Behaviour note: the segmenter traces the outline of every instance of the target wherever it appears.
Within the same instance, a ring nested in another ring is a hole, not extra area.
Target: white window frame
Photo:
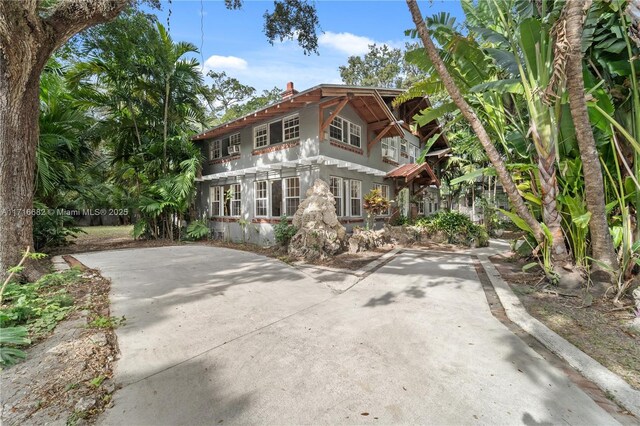
[[[288,116],[253,127],[253,137],[254,149],[266,147],[272,145],[270,139],[270,126],[275,123],[279,122],[281,123],[282,143],[299,139],[300,129],[300,125],[299,114],[293,114]],[[296,123],[285,128],[285,123]],[[258,136],[258,132],[265,132],[259,136]],[[260,145],[258,142],[258,137],[261,138]],[[288,131],[290,132],[289,137],[286,137]]]
[[[420,148],[412,144],[410,144],[409,149],[410,149],[409,153],[409,157],[410,163],[416,163],[420,155]]]
[[[406,139],[402,138],[401,140],[400,138],[400,153],[403,153],[407,155],[409,154],[408,151],[408,142]]]
[[[240,133],[236,133],[229,136],[229,145],[240,145],[241,141],[241,137]]]
[[[269,193],[270,195],[269,186],[269,181],[266,180],[254,181],[254,213],[255,217],[269,217],[270,210]],[[258,214],[258,201],[263,201],[265,202],[264,206],[266,214],[262,215],[263,214]],[[259,191],[258,187],[260,184],[264,184],[264,197],[259,197]]]
[[[210,142],[211,146],[210,144],[209,159],[212,160],[222,158],[222,140],[218,139],[219,140],[214,140]]]
[[[300,202],[300,181],[299,177],[290,177],[282,179],[283,189],[282,188],[283,200],[283,207],[282,211],[284,214],[284,216],[291,217],[295,214],[295,211],[291,212],[288,211],[288,200],[297,200],[296,211],[299,206]],[[294,190],[298,195],[291,195],[289,191]]]
[[[344,188],[344,180],[342,177],[330,176],[330,189],[334,196],[336,210],[336,215],[339,217],[345,217],[345,211]],[[337,195],[334,191],[334,188],[337,189]],[[338,185],[334,185],[334,180],[335,182]],[[340,203],[337,203],[339,199]]]
[[[362,217],[362,181],[353,179],[349,180],[349,217]],[[359,213],[354,215],[353,208],[353,203],[354,199],[358,201],[359,209]],[[354,198],[354,183],[358,189],[358,196]]]
[[[232,194],[233,194],[230,201],[230,216],[234,217],[238,217],[242,215],[242,211],[241,192],[242,194],[241,184],[237,183],[235,184],[231,184]]]
[[[398,161],[399,149],[399,142],[400,138],[397,136],[390,137],[384,138],[381,141],[382,156],[389,158],[395,161]]]
[[[215,217],[224,216],[221,213],[221,209],[223,212],[224,204],[224,195],[223,197],[224,188],[221,186],[210,186],[210,199],[211,213],[211,217]],[[218,204],[217,205],[217,213],[214,207],[214,203]]]
[[[391,200],[390,195],[390,189],[389,185],[383,184],[374,183],[374,189],[378,189],[381,191],[381,195],[385,198],[390,201]],[[389,207],[386,211],[381,214],[381,216],[386,216],[390,215],[390,205]]]
[[[299,139],[300,129],[300,122],[298,114],[294,114],[283,118],[282,120],[283,136],[283,141],[287,142]],[[289,137],[287,137],[287,133],[289,130]]]
[[[362,142],[362,126],[352,122],[340,116],[336,116],[329,125],[329,138],[345,144],[361,148]],[[330,135],[332,129],[336,132],[340,132],[340,137]]]

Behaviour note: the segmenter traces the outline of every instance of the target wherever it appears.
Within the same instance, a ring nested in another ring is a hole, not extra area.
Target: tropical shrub
[[[388,211],[391,205],[390,200],[384,197],[380,189],[374,189],[364,196],[363,201],[364,201],[363,206],[367,214],[367,226],[371,227],[374,217],[382,214]]]
[[[27,329],[24,327],[2,327],[0,330],[0,366],[5,367],[10,366],[16,363],[21,359],[26,358],[26,353],[17,347],[30,344],[31,342],[27,337]]]
[[[208,237],[210,232],[209,228],[204,220],[196,220],[191,222],[188,226],[186,231],[187,235],[190,239],[199,240]]]
[[[294,226],[288,223],[286,216],[282,216],[280,222],[274,226],[275,239],[278,244],[284,247],[288,246],[291,239],[297,232],[297,228]]]
[[[454,244],[463,244],[469,246],[474,245],[480,247],[488,246],[489,240],[488,232],[484,226],[473,223],[468,216],[458,212],[452,211],[450,212],[439,212],[431,216],[421,217],[415,220],[415,226],[422,228],[430,232],[443,232],[447,237],[448,242]]]

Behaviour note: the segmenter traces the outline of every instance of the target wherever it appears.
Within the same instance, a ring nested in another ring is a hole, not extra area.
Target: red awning
[[[410,182],[417,178],[427,178],[430,184],[434,184],[440,187],[440,182],[427,162],[419,164],[415,163],[410,163],[402,165],[391,171],[385,176],[386,178],[397,179],[403,179],[405,183]]]

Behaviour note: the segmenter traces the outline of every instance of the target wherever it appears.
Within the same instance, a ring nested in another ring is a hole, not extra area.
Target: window
[[[416,163],[418,159],[420,156],[420,150],[417,146],[411,145],[410,144],[409,159],[410,163]]]
[[[262,125],[255,128],[254,129],[254,135],[255,147],[257,148],[265,146],[269,145],[268,144],[267,126],[266,125]]]
[[[361,126],[350,122],[340,117],[335,117],[330,124],[329,129],[329,134],[330,138],[338,141],[358,147],[361,147]]]
[[[211,216],[222,216],[223,214],[221,213],[223,205],[222,201],[223,199],[222,190],[223,192],[223,187],[219,186],[211,187],[210,188],[211,212]]]
[[[424,198],[422,199],[420,199],[417,203],[417,213],[420,215],[425,215],[425,202]]]
[[[254,128],[254,142],[255,148],[258,148],[283,142],[298,139],[300,134],[299,115],[293,115],[284,118],[284,119],[275,121],[268,124],[261,125]]]
[[[234,134],[229,137],[229,141],[230,145],[239,145],[241,141],[240,134],[241,133],[237,133],[235,134]]]
[[[215,140],[211,142],[210,141],[210,145],[209,158],[211,160],[223,157],[222,156],[221,141],[221,140]]]
[[[342,217],[346,214],[344,213],[343,192],[343,179],[339,177],[335,177],[331,176],[330,179],[330,189],[334,197],[335,201],[336,213],[338,217]]]
[[[282,217],[282,180],[276,180],[271,182],[271,217]]]
[[[231,185],[230,209],[231,216],[241,216],[241,186],[242,185],[238,184]]]
[[[285,216],[293,216],[296,212],[298,208],[300,201],[300,186],[298,177],[291,178],[284,179],[285,191]]]
[[[255,217],[266,217],[268,214],[268,202],[267,181],[259,181],[255,183]]]
[[[285,118],[283,122],[284,136],[284,141],[288,141],[300,138],[299,137],[299,116],[295,115],[290,117]]]
[[[383,138],[381,142],[382,150],[382,156],[389,158],[396,161],[398,160],[398,147],[400,138],[396,136],[395,137]]]
[[[360,147],[361,139],[361,126],[351,123],[349,123],[349,144],[354,145],[352,146]]]
[[[361,181],[355,180],[350,180],[350,216],[361,216],[361,200],[362,196],[361,191]]]
[[[330,124],[329,129],[329,134],[330,138],[335,139],[339,141],[343,141],[343,132],[342,128],[343,124],[343,119],[339,117],[335,117]]]
[[[374,189],[379,189],[381,193],[382,197],[383,197],[388,200],[390,200],[390,196],[389,187],[388,185],[378,184],[374,184]],[[384,212],[381,214],[385,215],[389,215],[390,213],[390,208],[389,208]]]
[[[400,142],[400,152],[403,154],[408,155],[408,147],[407,142],[405,139],[401,139]]]

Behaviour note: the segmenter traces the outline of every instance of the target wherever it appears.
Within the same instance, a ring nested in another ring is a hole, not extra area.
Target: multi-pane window
[[[420,155],[420,150],[417,146],[411,145],[410,144],[409,159],[410,163],[416,163],[416,162]]]
[[[361,126],[351,123],[349,123],[349,144],[354,145],[352,146],[360,147],[361,141]]]
[[[343,141],[343,119],[339,117],[335,117],[330,124],[329,129],[329,134],[330,138],[335,139],[341,141]]]
[[[425,202],[424,197],[417,202],[417,213],[420,215],[425,215]]]
[[[330,124],[329,129],[329,134],[330,138],[348,144],[358,147],[361,147],[361,138],[362,130],[361,126],[348,121],[340,117],[335,117]]]
[[[299,117],[298,115],[294,115],[270,123],[258,126],[254,128],[254,146],[257,148],[280,143],[284,141],[290,141],[299,138],[300,130]]]
[[[284,140],[287,141],[293,140],[299,138],[299,133],[300,129],[299,122],[299,115],[294,115],[296,116],[291,116],[284,119],[283,122],[284,136]]]
[[[254,135],[255,147],[257,148],[265,146],[269,145],[268,144],[268,140],[267,125],[262,125],[255,128],[254,129]]]
[[[230,210],[231,216],[241,216],[241,186],[242,185],[238,184],[231,185],[230,204]]]
[[[210,160],[216,159],[222,157],[221,140],[215,140],[210,142],[209,157]]]
[[[401,139],[400,142],[400,152],[403,154],[408,155],[408,145],[407,140],[403,139]]]
[[[300,183],[298,177],[291,178],[284,179],[285,193],[284,201],[285,203],[285,214],[288,216],[293,216],[296,212],[298,208],[300,201]]]
[[[229,137],[229,141],[230,145],[239,145],[241,141],[240,134],[241,133],[237,133],[235,134],[234,134]]]
[[[381,193],[382,197],[383,197],[388,200],[390,200],[390,194],[389,187],[388,185],[378,184],[374,184],[374,189],[379,189]],[[385,215],[389,215],[390,213],[390,209],[387,209],[386,211],[381,214]]]
[[[331,176],[330,179],[330,189],[334,197],[335,201],[336,213],[338,217],[342,217],[346,214],[344,213],[343,192],[343,179],[339,177],[335,177]]]
[[[210,188],[211,212],[211,216],[222,216],[223,214],[221,213],[223,205],[223,197],[222,193],[224,188],[220,186],[215,186]]]
[[[398,147],[400,138],[396,136],[393,137],[383,138],[381,142],[382,150],[382,156],[389,158],[396,161],[398,160]]]
[[[350,180],[350,216],[361,216],[362,193],[361,192],[361,181],[355,180]]]
[[[255,216],[260,217],[264,217],[268,216],[268,192],[267,181],[256,181],[255,184]]]

